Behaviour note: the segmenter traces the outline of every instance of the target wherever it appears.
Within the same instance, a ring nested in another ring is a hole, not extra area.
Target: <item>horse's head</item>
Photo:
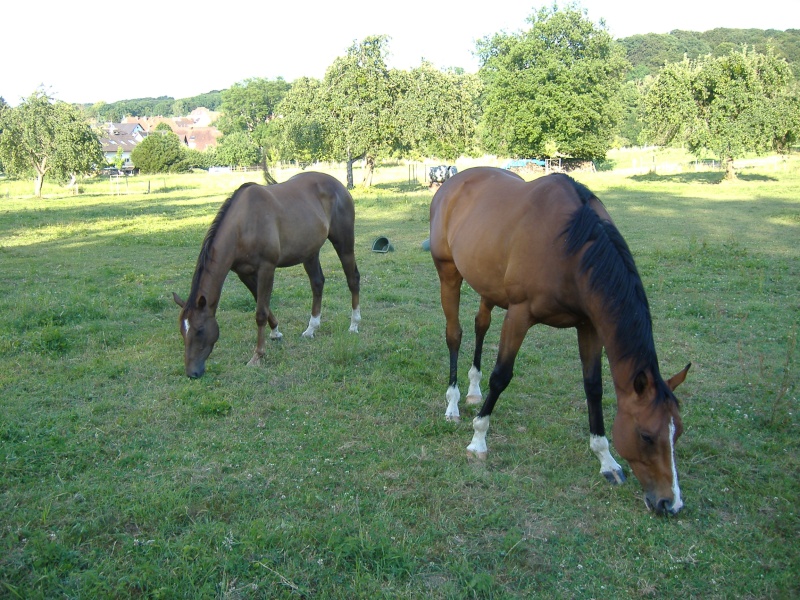
[[[209,307],[204,296],[199,296],[191,306],[173,293],[174,300],[181,308],[179,316],[179,323],[180,331],[185,343],[185,353],[184,358],[186,375],[191,378],[199,378],[204,374],[206,361],[219,337],[219,328],[214,313]]]
[[[614,446],[622,457],[627,460],[645,492],[645,502],[649,508],[659,514],[675,514],[683,507],[675,459],[674,446],[683,429],[677,402],[671,392],[684,381],[690,365],[687,365],[683,370],[665,382],[655,380],[651,371],[637,373],[633,380],[633,390],[618,397],[618,409],[613,428]]]

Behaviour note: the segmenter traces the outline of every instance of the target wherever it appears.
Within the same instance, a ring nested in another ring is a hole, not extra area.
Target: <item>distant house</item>
[[[100,137],[103,153],[107,163],[113,165],[115,164],[120,148],[123,161],[122,168],[125,170],[131,170],[134,166],[131,160],[131,153],[138,143],[140,143],[148,133],[137,123],[108,123],[104,129],[104,135]]]
[[[216,146],[218,138],[222,136],[222,133],[214,127],[202,127],[192,126],[187,128],[177,127],[173,128],[174,131],[188,148],[203,151],[209,147]]]
[[[188,148],[203,151],[209,147],[216,146],[218,138],[222,136],[222,132],[210,125],[219,117],[220,113],[209,110],[203,107],[198,107],[187,116],[170,118],[158,116],[154,117],[126,117],[124,123],[137,124],[147,133],[153,132],[160,123],[166,123]]]

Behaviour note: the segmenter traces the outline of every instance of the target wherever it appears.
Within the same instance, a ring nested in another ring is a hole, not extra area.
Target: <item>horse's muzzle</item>
[[[645,501],[648,508],[659,515],[674,516],[683,508],[683,502],[680,501],[676,503],[672,500],[665,498],[658,499],[653,495],[649,494],[645,494]]]
[[[205,369],[204,365],[198,365],[200,366],[186,367],[186,375],[191,379],[196,379],[202,377],[204,373]]]

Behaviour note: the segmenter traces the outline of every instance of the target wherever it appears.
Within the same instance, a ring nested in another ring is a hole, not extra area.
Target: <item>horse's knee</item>
[[[269,317],[270,313],[268,308],[256,308],[255,319],[258,327],[265,327],[269,321]]]

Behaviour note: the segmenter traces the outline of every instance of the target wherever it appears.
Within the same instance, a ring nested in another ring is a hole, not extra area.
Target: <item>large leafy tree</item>
[[[258,164],[260,157],[259,147],[253,141],[245,132],[237,131],[224,136],[221,140],[217,150],[217,160],[223,164],[240,167],[248,167]]]
[[[292,86],[281,78],[270,80],[262,78],[251,78],[235,84],[222,92],[222,102],[219,110],[223,113],[216,125],[224,135],[238,131],[253,134],[274,117],[276,107]]]
[[[269,172],[268,164],[275,156],[277,149],[277,139],[274,132],[275,127],[273,123],[278,105],[292,86],[281,78],[270,80],[262,78],[252,78],[236,84],[222,92],[222,101],[220,109],[223,114],[216,125],[223,133],[223,138],[236,134],[246,135],[259,150],[265,179],[269,183],[275,182]],[[231,148],[242,149],[241,135],[237,135],[230,145]],[[236,160],[245,160],[245,156],[240,154]]]
[[[685,143],[694,154],[708,149],[726,163],[726,178],[735,178],[734,160],[750,152],[787,151],[800,135],[800,103],[793,92],[794,84],[788,64],[769,51],[765,54],[744,50],[719,57],[709,56],[693,61],[688,59],[665,66],[644,97],[646,127],[642,134],[650,141],[658,144]]]
[[[277,139],[280,155],[291,160],[295,160],[304,166],[323,159],[330,154],[327,147],[326,120],[326,112],[320,105],[322,94],[322,82],[316,79],[304,77],[294,81],[291,89],[286,95],[277,109],[278,119],[272,122],[276,125]]]
[[[8,173],[18,176],[34,175],[34,194],[41,198],[43,182],[48,175],[64,181],[78,174],[91,172],[105,162],[97,135],[91,129],[80,110],[69,104],[59,101],[54,101],[42,90],[35,92],[16,107],[0,110],[0,159]]]
[[[350,47],[345,56],[336,58],[325,74],[320,96],[321,117],[327,137],[327,143],[333,159],[347,161],[347,184],[349,188],[354,188],[352,166],[355,160],[363,158],[366,164],[364,184],[370,186],[375,162],[379,155],[390,148],[392,137],[391,117],[393,100],[390,89],[390,73],[385,61],[388,41],[387,36],[370,36]]]
[[[135,166],[143,173],[183,172],[189,170],[189,162],[186,155],[186,148],[181,142],[178,136],[172,132],[160,131],[149,135],[132,150],[131,158]]]
[[[497,154],[520,157],[543,156],[558,154],[582,158],[603,157],[611,145],[621,113],[620,89],[629,66],[623,48],[613,40],[603,24],[596,26],[574,4],[562,10],[555,5],[551,9],[543,8],[529,18],[531,29],[517,34],[499,33],[478,43],[478,54],[482,64],[479,74],[485,82],[484,112],[482,119],[483,140],[488,150]]]
[[[442,71],[435,69],[430,63],[424,62],[419,67],[408,71],[392,71],[396,96],[394,125],[399,148],[405,154],[410,155],[434,157],[453,161],[463,154],[475,153],[476,128],[479,115],[479,101],[481,82],[477,76],[456,71]]]

